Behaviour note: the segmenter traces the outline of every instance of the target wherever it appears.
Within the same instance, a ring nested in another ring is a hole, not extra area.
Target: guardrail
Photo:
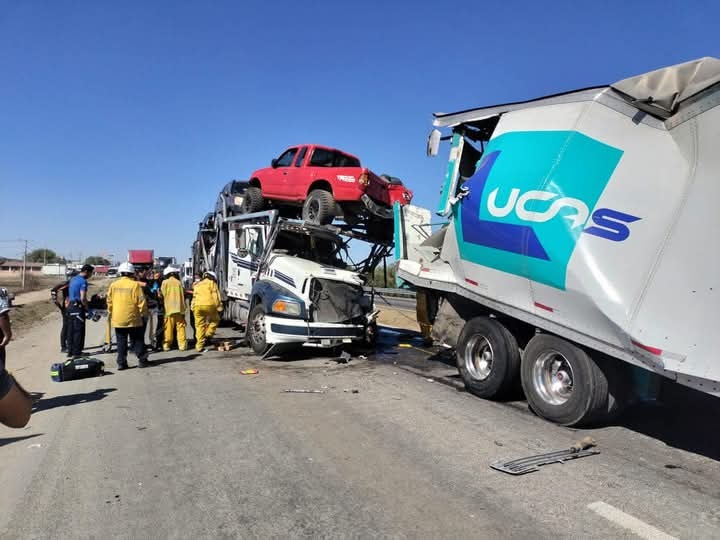
[[[411,290],[398,288],[378,288],[374,288],[376,293],[380,295],[385,296],[408,298],[416,298],[416,292]],[[365,291],[369,292],[373,289],[370,287],[365,287]]]

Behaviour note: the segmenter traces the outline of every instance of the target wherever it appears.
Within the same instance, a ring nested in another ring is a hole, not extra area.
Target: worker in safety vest
[[[141,284],[133,278],[135,270],[132,264],[125,262],[118,267],[119,279],[111,283],[107,295],[107,304],[112,326],[115,330],[117,343],[117,360],[118,370],[127,369],[128,338],[130,339],[134,352],[138,358],[138,364],[141,369],[151,365],[145,345],[143,333],[143,317],[147,316],[148,308]]]
[[[169,351],[171,347],[175,332],[177,335],[178,346],[181,351],[187,350],[184,288],[179,278],[179,269],[169,266],[163,271],[164,279],[161,286],[160,292],[164,309],[164,330],[163,351]]]
[[[203,275],[203,279],[194,285],[191,307],[195,318],[196,340],[195,346],[197,351],[204,352],[205,343],[214,336],[220,318],[219,313],[223,311],[223,306],[216,280],[216,273],[207,270]]]

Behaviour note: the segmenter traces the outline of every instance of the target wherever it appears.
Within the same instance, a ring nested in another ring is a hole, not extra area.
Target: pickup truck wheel
[[[567,426],[589,425],[607,413],[609,397],[608,381],[604,373],[586,351],[565,340],[555,336],[539,334],[532,338],[525,349],[521,369],[521,381],[528,403],[533,411],[540,416],[555,423]]]
[[[262,305],[256,305],[252,310],[249,317],[248,322],[247,338],[251,347],[256,354],[261,355],[265,353],[268,349],[265,320],[265,310]]]
[[[310,192],[302,208],[302,219],[310,223],[323,225],[330,224],[334,218],[335,201],[333,195],[328,191],[320,189],[316,189]]]
[[[491,399],[500,397],[514,387],[519,373],[520,361],[520,354],[517,342],[512,334],[501,324],[497,320],[486,317],[477,317],[467,322],[460,335],[456,351],[456,358],[458,369],[468,391],[482,398]]]
[[[247,188],[243,196],[243,200],[240,206],[242,214],[246,214],[261,211],[265,204],[261,189],[261,188],[253,186]]]

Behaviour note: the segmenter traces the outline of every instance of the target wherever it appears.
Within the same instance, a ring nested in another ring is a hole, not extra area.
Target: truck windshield
[[[273,250],[274,251],[281,251],[302,258],[315,261],[320,263],[340,268],[346,268],[339,256],[339,252],[342,247],[341,243],[325,238],[320,238],[313,236],[286,231],[279,231]]]

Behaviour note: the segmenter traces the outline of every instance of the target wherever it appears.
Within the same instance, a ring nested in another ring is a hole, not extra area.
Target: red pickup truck
[[[302,206],[302,219],[319,224],[330,224],[336,216],[343,216],[347,222],[357,221],[367,214],[387,219],[392,218],[392,206],[397,200],[403,205],[410,203],[413,194],[397,178],[377,175],[362,165],[357,157],[337,149],[316,145],[297,145],[286,150],[277,158],[272,160],[270,167],[257,170],[252,174],[241,205],[242,212],[248,213],[262,210],[269,200],[277,206]]]

